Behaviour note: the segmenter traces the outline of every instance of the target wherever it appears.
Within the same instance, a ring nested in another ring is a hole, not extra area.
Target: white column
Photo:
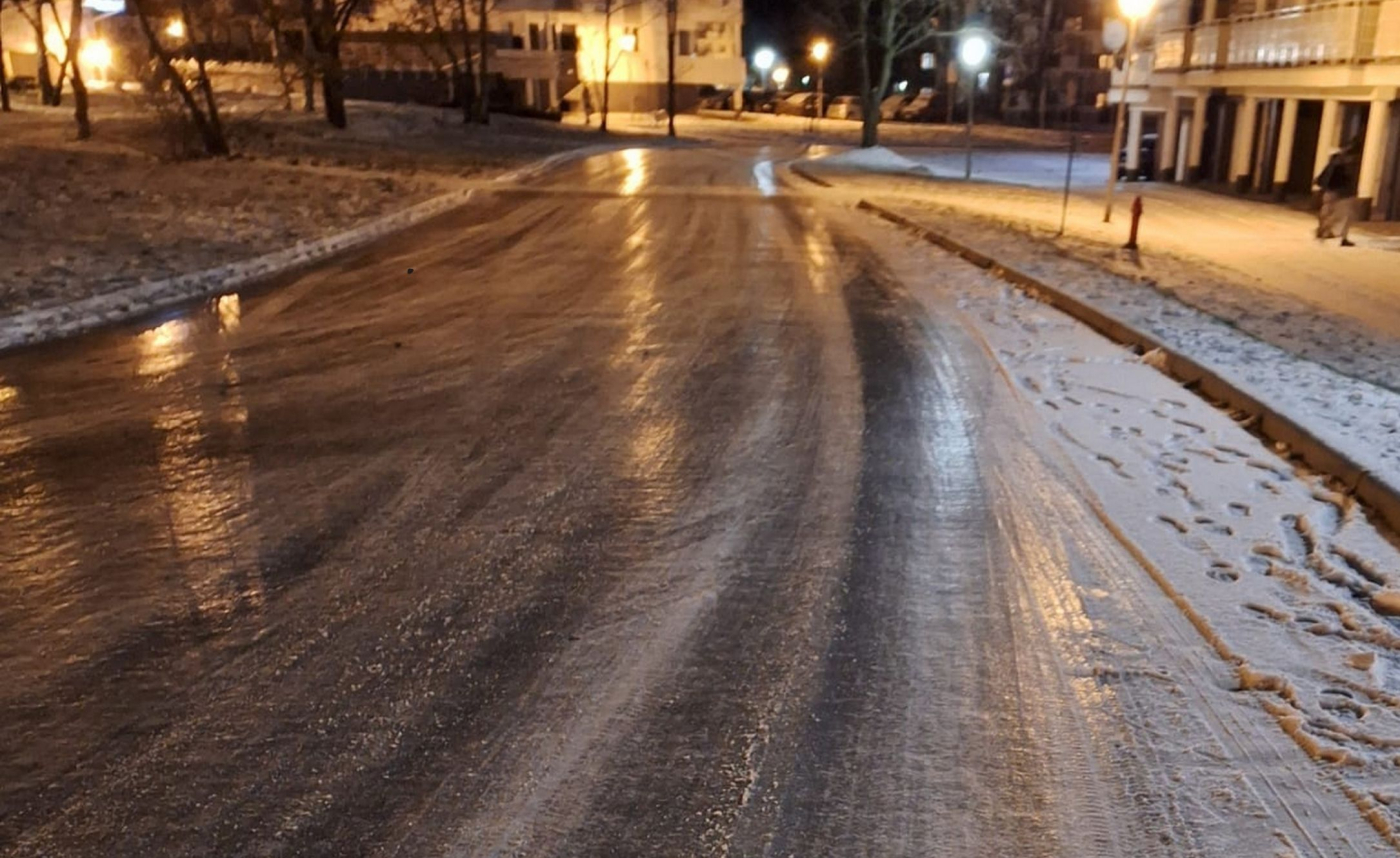
[[[1168,104],[1158,136],[1159,158],[1155,179],[1167,180],[1172,177],[1177,158],[1178,131],[1180,122],[1180,101],[1173,93],[1168,99]]]
[[[1296,133],[1299,99],[1289,98],[1284,101],[1279,133],[1277,151],[1273,172],[1273,180],[1278,194],[1282,195],[1282,186],[1288,182]]]
[[[1329,99],[1324,102],[1319,131],[1314,167],[1312,172],[1314,177],[1318,176],[1325,167],[1338,143],[1339,133],[1340,103],[1337,99]]]
[[[1246,96],[1238,106],[1233,142],[1231,164],[1229,178],[1232,183],[1239,185],[1241,179],[1249,175],[1255,132],[1258,100],[1255,96]]]
[[[1194,100],[1193,115],[1190,125],[1190,133],[1187,162],[1187,176],[1189,181],[1197,181],[1200,177],[1200,169],[1202,165],[1203,146],[1207,122],[1208,96],[1204,91],[1197,94]]]
[[[1141,156],[1143,117],[1143,111],[1141,107],[1131,106],[1128,110],[1126,163],[1127,179],[1131,181],[1136,180],[1138,171],[1141,165]]]
[[[1389,102],[1380,100],[1371,101],[1361,159],[1358,188],[1358,197],[1362,200],[1363,212],[1368,212],[1370,204],[1378,194],[1387,142],[1389,119]]]

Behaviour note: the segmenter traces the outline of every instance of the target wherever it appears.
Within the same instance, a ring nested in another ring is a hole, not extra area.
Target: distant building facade
[[[505,87],[513,103],[536,110],[552,110],[566,104],[578,109],[586,100],[596,108],[602,104],[605,69],[612,66],[608,78],[612,111],[651,111],[665,107],[667,84],[667,22],[664,0],[613,0],[610,54],[604,0],[497,0],[489,15],[489,65],[495,87]],[[678,5],[675,69],[679,109],[693,108],[701,93],[712,88],[741,90],[748,69],[741,49],[743,18],[742,0],[682,0]],[[419,32],[420,14],[409,0],[380,4],[353,22],[342,49],[342,60],[351,77],[368,71],[385,78],[443,70],[451,64],[446,51],[438,49]],[[452,39],[462,42],[460,30]]]
[[[1282,198],[1312,194],[1312,182],[1336,148],[1352,143],[1361,147],[1359,195],[1364,213],[1375,219],[1400,219],[1400,112],[1396,102],[1400,81],[1400,0],[1325,0],[1290,3],[1285,0],[1163,0],[1144,29],[1128,70],[1129,117],[1126,156],[1133,171],[1144,132],[1158,134],[1154,172],[1162,180],[1219,183],[1239,191]],[[1110,99],[1117,102],[1123,73],[1115,71]]]

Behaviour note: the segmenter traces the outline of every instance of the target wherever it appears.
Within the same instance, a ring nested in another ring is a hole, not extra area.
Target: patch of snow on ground
[[[926,168],[919,163],[884,147],[877,146],[869,148],[857,148],[822,157],[819,163],[829,167],[856,170],[866,170],[880,172],[926,172]]]

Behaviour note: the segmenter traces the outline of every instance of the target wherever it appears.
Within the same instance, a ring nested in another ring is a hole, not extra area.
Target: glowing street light
[[[173,18],[164,29],[164,34],[173,39],[181,40],[186,37],[187,30],[185,24],[181,18]]]
[[[992,42],[988,34],[977,30],[970,30],[961,34],[958,46],[958,55],[961,65],[969,72],[967,76],[970,82],[968,102],[965,149],[965,180],[970,180],[972,173],[972,142],[974,127],[974,113],[978,79],[981,70],[991,56]]]
[[[825,39],[818,39],[810,46],[809,55],[817,67],[817,104],[813,122],[814,128],[824,112],[824,71],[831,54],[831,43]]]
[[[776,87],[780,90],[784,89],[791,76],[791,72],[789,68],[785,66],[779,66],[772,71],[772,79]]]
[[[113,53],[111,47],[105,40],[98,38],[84,41],[79,49],[78,57],[81,64],[85,67],[105,73],[111,66],[113,59]]]
[[[1127,20],[1127,38],[1123,47],[1124,55],[1120,94],[1116,115],[1109,166],[1104,223],[1111,222],[1118,177],[1118,162],[1123,142],[1126,103],[1131,73],[1132,58],[1138,22],[1150,12],[1155,0],[1118,0],[1120,12]]]
[[[776,54],[771,48],[761,48],[755,54],[753,60],[754,66],[760,71],[761,77],[761,88],[766,91],[767,87],[768,73],[773,67],[776,61]]]
[[[622,34],[619,38],[619,50],[624,53],[635,53],[638,45],[638,38],[636,33],[630,32]]]

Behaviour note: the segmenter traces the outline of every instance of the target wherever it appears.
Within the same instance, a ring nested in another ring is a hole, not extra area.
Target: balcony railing
[[[1281,67],[1326,64],[1339,64],[1400,59],[1400,0],[1335,0],[1234,17],[1230,19],[1197,24],[1193,27],[1167,31],[1157,36],[1153,68],[1159,70]]]

